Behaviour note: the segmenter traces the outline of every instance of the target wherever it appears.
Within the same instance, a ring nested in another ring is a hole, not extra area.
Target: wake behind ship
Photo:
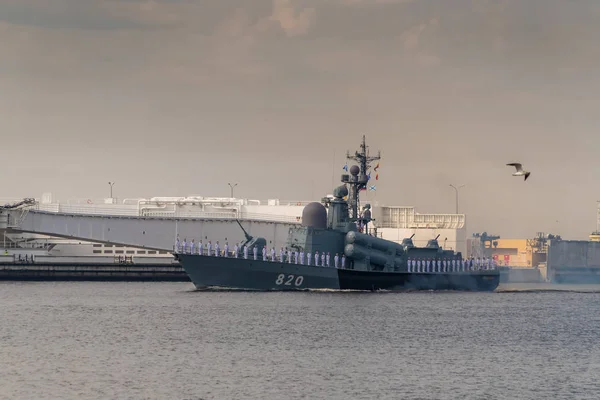
[[[356,160],[361,166],[354,165],[349,169],[350,174],[341,176],[342,185],[334,189],[332,198],[324,198],[321,203],[310,203],[303,209],[301,226],[289,228],[286,250],[276,261],[274,254],[268,258],[265,238],[252,238],[244,231],[247,241],[242,245],[243,257],[238,254],[237,247],[233,255],[174,254],[198,290],[213,287],[249,290],[295,290],[318,289],[351,290],[439,290],[494,291],[499,283],[499,271],[495,269],[481,269],[473,270],[473,266],[460,261],[460,254],[441,249],[433,239],[426,248],[415,248],[409,238],[400,244],[379,238],[368,234],[368,225],[371,220],[369,206],[365,205],[363,212],[359,215],[359,192],[366,188],[369,162],[380,157],[369,157],[363,136],[361,151],[349,158]],[[416,257],[427,259],[427,263],[417,269],[408,262]],[[330,266],[329,257],[335,253],[334,265]]]

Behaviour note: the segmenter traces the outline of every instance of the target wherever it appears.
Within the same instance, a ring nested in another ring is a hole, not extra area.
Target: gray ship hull
[[[500,277],[498,270],[446,273],[423,273],[360,271],[329,267],[311,266],[268,261],[183,254],[175,254],[176,257],[196,288],[201,289],[216,287],[249,290],[272,290],[277,291],[319,289],[348,290],[448,290],[471,291],[494,291],[499,284]]]

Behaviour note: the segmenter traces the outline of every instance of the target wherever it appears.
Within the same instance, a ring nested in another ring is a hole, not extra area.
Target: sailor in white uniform
[[[292,264],[293,260],[292,256],[292,252],[293,251],[289,250],[287,252],[287,259],[289,264]]]
[[[267,249],[266,244],[264,247],[263,245],[262,254],[262,259],[263,261],[267,261]]]
[[[186,238],[184,238],[182,246],[182,253],[185,254],[187,253],[187,243]]]
[[[294,263],[297,264],[298,264],[299,259],[299,255],[297,250],[295,250],[294,253]]]
[[[411,267],[412,263],[411,265],[412,260],[409,258],[407,258],[407,271],[410,272],[411,272]]]
[[[345,256],[346,255],[342,254],[341,261],[341,268],[343,269],[345,268],[346,260]]]
[[[217,241],[215,245],[215,256],[218,257],[220,256],[220,250],[219,241]]]
[[[321,255],[321,266],[326,266],[325,261],[325,252],[322,252]]]
[[[258,260],[258,249],[256,245],[254,246],[253,247],[253,256],[254,260]]]
[[[334,257],[334,264],[335,268],[339,268],[339,257],[337,252]]]
[[[234,258],[238,258],[239,248],[237,242],[234,247],[234,252],[233,256]]]
[[[198,253],[199,255],[203,255],[203,244],[202,240],[200,240],[197,245]]]
[[[437,262],[437,272],[440,273],[442,272],[442,263],[441,259],[438,259]]]
[[[305,257],[304,251],[302,249],[299,254],[300,262],[301,265],[304,265]]]
[[[271,261],[274,262],[276,261],[276,252],[275,247],[272,247],[270,252],[271,254]]]
[[[315,251],[314,257],[315,261],[315,266],[319,266],[319,255],[318,251]]]
[[[175,252],[178,253],[180,252],[180,241],[178,236],[175,242]]]
[[[416,260],[414,259],[412,259],[411,266],[411,272],[416,272]]]
[[[229,246],[227,241],[224,246],[224,257],[229,257]]]
[[[330,252],[327,252],[326,257],[326,266],[329,267],[330,265]]]
[[[212,244],[210,240],[209,241],[207,245],[207,254],[208,256],[212,256]]]
[[[311,264],[311,253],[309,252],[308,251],[306,256],[307,258],[307,265],[310,266]]]
[[[195,239],[192,239],[191,243],[190,244],[190,254],[194,254],[195,246]]]
[[[279,252],[279,260],[280,262],[284,262],[284,250],[282,246]]]
[[[426,272],[429,273],[430,271],[431,264],[431,260],[429,257],[426,261]]]

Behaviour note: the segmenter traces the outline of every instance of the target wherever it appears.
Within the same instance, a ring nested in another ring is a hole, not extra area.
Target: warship
[[[245,240],[241,247],[244,251],[242,257],[238,254],[212,255],[173,253],[197,289],[224,289],[277,291],[322,289],[375,291],[380,290],[398,291],[423,290],[494,291],[499,284],[500,278],[498,269],[446,271],[429,272],[415,271],[409,264],[410,258],[423,257],[436,261],[455,259],[461,257],[460,253],[442,249],[434,238],[424,247],[415,247],[411,238],[405,238],[401,244],[380,238],[369,232],[369,224],[372,220],[369,206],[365,204],[360,214],[359,193],[366,189],[371,162],[380,159],[380,155],[370,156],[363,136],[361,150],[352,155],[348,153],[346,158],[356,161],[358,165],[352,165],[347,173],[341,176],[342,185],[333,190],[333,195],[308,204],[303,209],[301,223],[298,227],[289,228],[286,250],[278,259],[266,255],[267,243],[264,238],[251,236],[242,228]],[[335,266],[329,266],[322,256],[313,260],[314,254],[335,254]],[[308,256],[305,263],[304,254]]]

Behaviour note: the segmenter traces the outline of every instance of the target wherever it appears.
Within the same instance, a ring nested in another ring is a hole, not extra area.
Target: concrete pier
[[[167,260],[132,263],[128,262],[115,262],[98,260],[94,262],[82,259],[87,257],[79,257],[83,260],[77,260],[78,257],[54,257],[54,260],[48,260],[46,256],[44,262],[20,261],[11,256],[0,256],[0,280],[25,281],[164,281],[189,282],[189,278],[178,263]]]

